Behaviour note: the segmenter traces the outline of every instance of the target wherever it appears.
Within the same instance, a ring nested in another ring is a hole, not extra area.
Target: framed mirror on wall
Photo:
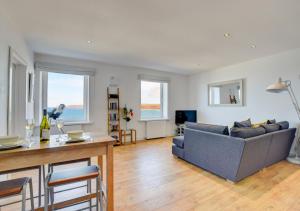
[[[25,136],[26,114],[27,103],[32,101],[32,92],[33,84],[32,80],[33,75],[29,76],[27,63],[13,48],[9,47],[9,54],[8,77],[8,106],[7,111],[8,109],[7,116],[7,135],[12,136],[10,135]],[[29,77],[31,81],[29,85]],[[30,86],[30,94],[29,92],[29,88]]]
[[[243,106],[244,104],[244,79],[237,79],[239,80],[234,80],[215,83],[208,84],[208,105],[211,106]]]

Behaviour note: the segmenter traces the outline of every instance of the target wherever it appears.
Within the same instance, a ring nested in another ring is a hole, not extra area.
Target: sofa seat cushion
[[[172,146],[172,154],[180,158],[184,159],[184,155],[185,153],[183,148],[181,148],[177,147],[174,143]]]
[[[261,127],[253,128],[250,127],[249,129],[248,127],[242,128],[233,127],[232,129],[231,127],[231,131],[230,135],[233,137],[237,137],[242,138],[244,139],[253,137],[265,134],[266,132],[265,128]]]
[[[214,125],[209,124],[197,123],[188,122],[184,125],[186,125],[186,127],[191,129],[203,131],[208,132],[219,134],[225,135],[229,135],[229,131],[228,126]]]
[[[184,136],[178,136],[173,138],[173,142],[177,147],[184,148]]]

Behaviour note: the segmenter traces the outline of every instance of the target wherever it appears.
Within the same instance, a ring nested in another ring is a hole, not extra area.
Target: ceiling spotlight
[[[230,33],[226,33],[225,32],[224,37],[228,38],[232,35]]]
[[[256,45],[252,44],[251,47],[252,48],[256,48]]]

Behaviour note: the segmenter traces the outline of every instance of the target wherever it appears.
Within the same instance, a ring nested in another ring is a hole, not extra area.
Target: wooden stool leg
[[[137,140],[137,134],[135,129],[135,145]]]
[[[126,131],[124,131],[124,144],[126,144]]]

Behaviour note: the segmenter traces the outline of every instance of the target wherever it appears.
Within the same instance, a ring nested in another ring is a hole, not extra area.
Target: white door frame
[[[11,47],[9,47],[9,55],[8,82],[8,96],[7,121],[7,135],[12,135],[13,123],[12,117],[14,116],[12,115],[13,109],[12,100],[13,96],[13,86],[12,88],[13,82],[13,73],[14,65],[20,65],[24,66],[24,68],[27,74],[28,68],[28,66],[25,60]],[[27,79],[26,77],[25,80],[27,80]],[[26,81],[26,85],[27,83],[27,81]]]

